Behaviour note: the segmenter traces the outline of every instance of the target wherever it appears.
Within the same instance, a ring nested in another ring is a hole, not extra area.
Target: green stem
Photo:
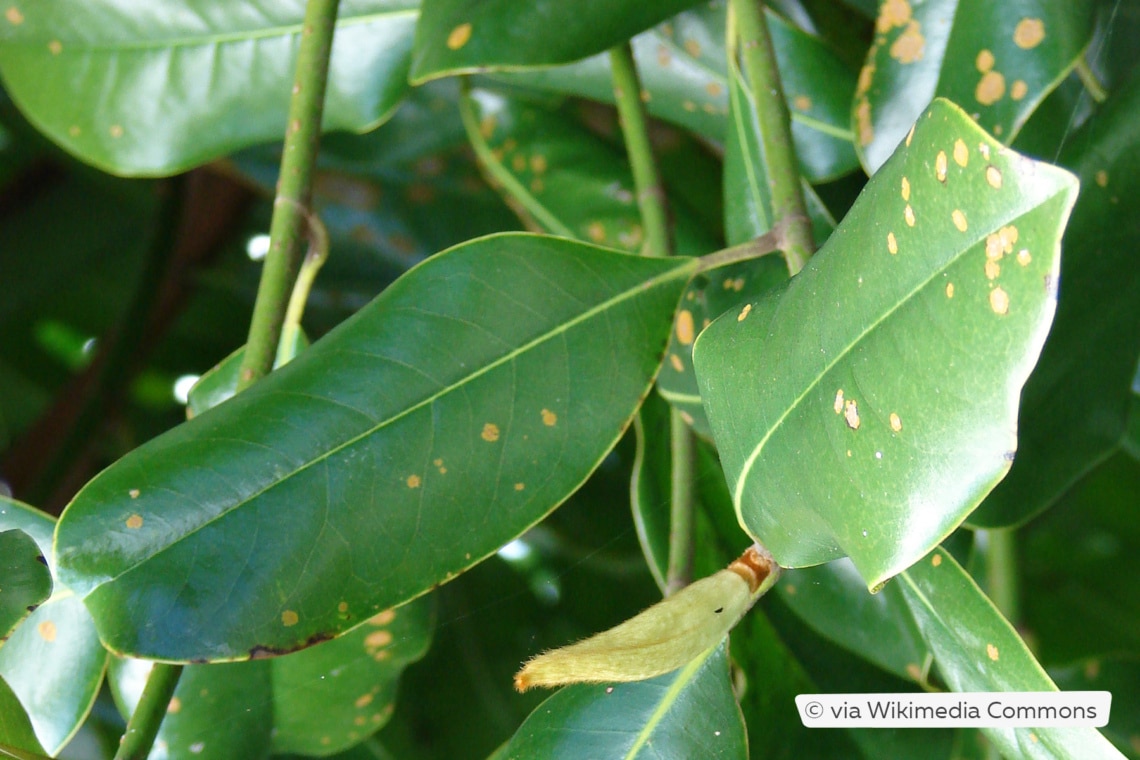
[[[713,252],[700,257],[699,271],[703,272],[736,263],[753,259],[779,251],[785,250],[787,244],[787,231],[795,217],[785,217],[776,223],[775,227],[765,234],[743,243]]]
[[[131,717],[114,760],[145,760],[149,754],[180,677],[183,666],[155,662],[149,675],[140,700]]]
[[[281,339],[279,345],[276,366],[284,365],[295,356],[301,329],[301,320],[314,281],[320,269],[327,259],[329,247],[329,239],[326,227],[316,214],[303,210],[308,226],[309,245],[294,284],[283,322]]]
[[[1017,625],[1019,613],[1015,531],[1011,529],[985,530],[985,563],[989,595],[994,604],[1010,623]]]
[[[633,175],[639,209],[645,232],[644,254],[652,256],[669,256],[672,252],[664,191],[654,159],[648,133],[647,120],[640,94],[641,88],[629,42],[610,49],[609,55],[611,64],[616,104]]]
[[[242,390],[271,371],[276,355],[288,299],[299,263],[306,219],[304,211],[310,207],[312,181],[319,144],[329,62],[339,0],[309,0],[306,7],[279,176],[277,197],[270,228],[270,248],[265,260],[238,382],[238,391]]]
[[[629,42],[610,49],[615,98],[624,139],[631,166],[639,209],[645,234],[644,256],[668,256],[672,254],[665,194],[656,165],[648,133],[648,121],[640,95],[641,87]],[[692,431],[676,409],[672,409],[670,418],[671,440],[670,544],[666,578],[665,595],[672,594],[692,582],[695,546],[694,497],[695,443]]]
[[[776,57],[769,33],[762,0],[731,0],[730,7],[739,30],[744,68],[757,110],[760,142],[770,181],[774,223],[786,218],[791,222],[787,231],[787,245],[784,251],[789,273],[795,275],[804,265],[814,249],[811,226],[804,201],[790,127],[790,116],[783,93]]]
[[[1080,56],[1077,60],[1075,70],[1081,82],[1092,98],[1098,103],[1102,103],[1107,99],[1108,95],[1102,84],[1092,70],[1084,56]]]

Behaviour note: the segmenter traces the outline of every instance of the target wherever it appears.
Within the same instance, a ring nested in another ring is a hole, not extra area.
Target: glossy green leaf
[[[335,640],[272,661],[273,737],[274,752],[290,752],[307,755],[322,755],[348,748],[382,727],[390,718],[395,707],[397,681],[405,667],[425,655],[431,638],[433,598],[425,597],[398,608],[380,613],[353,631]]]
[[[742,716],[734,698],[728,668],[725,643],[677,671],[644,681],[611,685],[568,686],[541,704],[516,732],[502,757],[520,760],[539,760],[543,758],[658,758],[662,757],[747,758],[747,744]]]
[[[725,142],[730,127],[726,52],[724,46],[725,2],[715,1],[678,15],[666,23],[633,38],[632,44],[648,110],[652,115],[684,127],[718,144]],[[824,42],[800,30],[774,12],[767,13],[791,115],[793,136],[803,173],[810,181],[821,181],[847,173],[858,166],[847,112],[855,86],[855,76]],[[613,103],[612,81],[607,53],[568,66],[494,75],[502,81],[553,92],[576,94],[606,103]]]
[[[62,576],[94,613],[103,641],[116,652],[178,660],[225,660],[292,651],[341,633],[377,612],[412,599],[481,560],[548,513],[583,482],[626,427],[655,374],[678,297],[695,266],[695,261],[643,259],[561,239],[515,234],[478,239],[434,257],[408,273],[366,308],[258,385],[133,451],[86,486],[69,506],[57,531],[56,550]],[[603,386],[610,390],[602,400],[593,391]]]
[[[1050,669],[1050,675],[1062,691],[1083,691],[1096,690],[1109,691],[1113,696],[1110,722],[1101,730],[1123,754],[1133,759],[1140,757],[1140,662],[1134,657],[1120,656],[1085,661],[1064,668]]]
[[[286,117],[304,8],[300,2],[254,6],[222,0],[164,1],[138,5],[105,0],[24,0],[11,4],[0,30],[0,74],[9,93],[36,127],[69,152],[105,170],[124,175],[173,174],[245,146],[281,136]],[[405,94],[418,4],[415,0],[347,0],[341,4],[331,62],[323,125],[327,129],[363,130],[383,120]]]
[[[424,0],[421,20],[416,30],[410,78],[413,83],[448,75],[498,69],[516,69],[570,62],[602,52],[694,4],[696,0],[663,0],[645,4],[636,0],[583,0],[570,4],[556,0],[535,0],[520,4],[512,0],[486,0],[476,3],[465,0]]]
[[[58,569],[51,558],[53,518],[29,506],[16,501],[0,498],[0,530],[19,529],[34,538],[41,554],[49,559],[49,567],[55,577],[54,595],[37,608],[12,634],[0,649],[0,678],[15,695],[29,718],[40,745],[53,755],[66,745],[85,719],[98,693],[107,659],[106,652],[99,643],[91,617],[81,601],[61,584]]]
[[[1018,394],[1045,337],[1054,308],[1060,234],[1077,190],[1070,174],[1003,149],[954,105],[938,100],[920,120],[910,141],[870,182],[836,232],[785,290],[720,318],[697,341],[694,356],[706,408],[742,525],[787,567],[803,567],[850,555],[869,587],[875,587],[922,556],[960,524],[1008,469],[1014,448]]]
[[[1014,3],[993,3],[982,0],[932,0],[915,4],[904,0],[884,0],[880,3],[874,38],[861,73],[853,105],[856,145],[863,163],[871,174],[887,161],[931,98],[944,97],[962,105],[986,129],[1006,142],[1012,140],[1036,107],[1075,66],[1091,39],[1094,3],[1089,0],[1056,1],[1030,0]]]
[[[1140,550],[1140,524],[1136,519],[1136,498],[1140,490],[1140,462],[1119,452],[1087,475],[1045,515],[1025,528],[1019,547],[1022,621],[1036,643],[1035,650],[1045,665],[1058,664],[1120,652],[1140,652],[1140,584],[1121,581],[1132,577],[1135,558]]]
[[[790,571],[783,577],[777,589],[784,603],[809,625],[824,637],[901,678],[925,683],[930,653],[911,617],[896,584],[889,584],[876,594],[869,594],[861,577],[849,560],[841,559],[816,567]]]
[[[41,756],[46,752],[39,743],[28,717],[18,698],[0,676],[0,757],[11,757],[23,760],[33,755],[25,753],[35,753]]]
[[[1009,476],[970,518],[970,523],[991,528],[1022,523],[1054,503],[1087,472],[1125,445],[1133,380],[1140,355],[1140,153],[1140,76],[1134,76],[1079,133],[1070,136],[1061,161],[1079,174],[1083,190],[1065,235],[1060,299],[1054,328],[1023,394],[1018,453]]]
[[[426,597],[394,610],[385,611],[342,637],[296,653],[266,661],[188,666],[184,671],[155,743],[173,757],[194,756],[225,758],[251,758],[283,753],[324,756],[349,748],[382,727],[393,712],[397,680],[406,666],[424,655],[430,639],[432,600]],[[125,716],[134,711],[151,663],[132,659],[113,659],[111,682]]]
[[[941,674],[953,691],[1056,691],[1057,687],[1037,662],[1017,633],[950,554],[939,547],[899,577],[897,583],[920,631],[930,646]],[[1120,753],[1094,728],[987,728],[982,731],[1006,756],[1041,758],[1120,758]]]
[[[52,580],[44,558],[35,542],[29,535],[18,529],[0,530],[0,647],[10,632],[51,594]]]
[[[273,700],[266,698],[271,688],[271,663],[267,661],[189,666],[184,669],[160,727],[151,757],[239,758],[257,760],[269,757],[273,724]],[[139,700],[153,663],[141,660],[112,658],[107,678],[123,715],[132,714]]]

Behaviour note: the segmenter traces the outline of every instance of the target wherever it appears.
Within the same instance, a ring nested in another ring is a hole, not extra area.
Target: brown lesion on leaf
[[[335,638],[336,632],[319,632],[308,637],[305,641],[294,647],[277,647],[269,645],[256,645],[249,650],[249,660],[258,660],[281,656],[296,652]]]

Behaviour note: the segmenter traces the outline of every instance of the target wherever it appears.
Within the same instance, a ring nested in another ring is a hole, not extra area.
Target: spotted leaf
[[[17,0],[8,4],[0,29],[0,72],[7,92],[36,127],[69,152],[105,170],[124,175],[173,174],[242,147],[279,137],[285,122],[304,10],[303,2],[248,4],[222,0],[158,1],[141,7],[109,0]],[[365,129],[386,118],[409,89],[406,79],[419,3],[415,0],[353,0],[341,4],[331,62],[323,124],[326,129]]]
[[[680,292],[697,264],[691,259],[652,260],[556,238],[509,233],[471,241],[432,258],[408,272],[368,306],[254,387],[136,449],[89,483],[68,507],[58,529],[56,549],[61,575],[92,611],[104,642],[116,652],[173,660],[233,660],[298,649],[344,632],[379,612],[417,597],[483,559],[539,520],[577,489],[620,437],[655,376]]]
[[[852,107],[857,150],[864,165],[871,173],[886,161],[930,99],[939,95],[962,105],[985,128],[1004,141],[1011,141],[1037,106],[1075,66],[1092,36],[1094,4],[1089,0],[1023,0],[996,4],[982,0],[930,0],[912,3],[908,0],[881,0],[872,44],[860,75]]]
[[[1058,690],[1014,629],[949,553],[939,547],[899,577],[897,581],[901,594],[931,650],[939,672],[954,692],[1041,692]],[[981,729],[1006,757],[1057,758],[1124,758],[1096,728],[1020,728],[1003,727]]]
[[[0,647],[12,630],[51,594],[51,576],[44,559],[33,539],[20,529],[0,530]]]
[[[1065,171],[1027,159],[1000,146],[957,107],[940,99],[922,116],[895,156],[876,174],[825,246],[783,290],[722,316],[697,339],[694,356],[702,396],[742,525],[786,567],[803,567],[849,555],[868,585],[873,588],[916,561],[959,525],[1008,470],[1016,447],[1016,416],[1020,390],[1040,350],[1055,308],[1060,235],[1076,195],[1077,181]]]
[[[0,649],[0,678],[26,715],[39,744],[53,756],[65,746],[86,718],[101,685],[107,656],[96,635],[94,623],[81,601],[61,586],[51,553],[54,519],[25,504],[0,497],[0,530],[18,529],[32,537],[56,576],[53,596],[39,606],[19,625]],[[30,750],[39,751],[31,745],[15,743]],[[6,714],[0,695],[0,715]]]

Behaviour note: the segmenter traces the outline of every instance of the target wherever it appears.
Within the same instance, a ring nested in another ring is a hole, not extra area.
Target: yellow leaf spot
[[[959,138],[955,142],[953,149],[953,156],[956,163],[963,168],[967,166],[969,156],[968,149],[963,140]]]
[[[517,172],[525,171],[527,164],[526,156],[520,153],[514,156],[512,160],[512,169]]]
[[[357,708],[363,708],[370,704],[373,700],[375,696],[371,693],[365,693],[356,699],[354,703]]]
[[[52,55],[58,55],[62,52],[63,48],[62,43],[58,40],[53,40],[48,43],[48,48]]]
[[[1013,36],[1013,40],[1017,46],[1023,49],[1032,49],[1041,43],[1045,36],[1044,22],[1040,19],[1027,17],[1020,20],[1015,28]]]
[[[594,221],[589,224],[587,228],[587,235],[594,243],[600,243],[604,241],[606,237],[604,225],[598,221]]]
[[[177,714],[181,710],[182,704],[178,697],[172,697],[168,705],[167,713],[173,714]]]
[[[675,354],[670,354],[669,358],[671,366],[675,371],[680,372],[684,372],[684,365],[680,357]]]
[[[836,414],[841,414],[844,406],[844,393],[842,389],[838,389],[836,394],[833,407]]]
[[[793,596],[796,594],[796,586],[793,584],[784,584],[783,588],[786,594]]]
[[[968,226],[966,218],[963,212],[959,209],[955,209],[952,213],[952,219],[955,226],[959,231],[964,232],[966,231]]]
[[[81,128],[77,125],[71,125],[68,130],[68,135],[74,138],[78,137],[81,133]]]
[[[354,725],[360,726],[364,726],[367,722],[367,718],[363,715],[359,715],[354,718]]]
[[[951,282],[946,285],[945,291],[947,298],[953,298],[955,289],[954,284]]]
[[[484,139],[490,139],[494,133],[497,123],[496,117],[492,115],[488,115],[481,120],[480,125],[480,133]]]
[[[990,280],[996,279],[1000,273],[1000,265],[996,260],[987,258],[985,262],[985,275]]]
[[[494,442],[498,440],[500,433],[499,428],[493,423],[488,422],[483,427],[481,434],[482,439],[488,442]]]
[[[682,103],[683,109],[689,112],[696,112],[697,108],[696,104],[691,101],[687,100]]]
[[[901,196],[904,201],[909,201],[910,195],[910,184],[908,179],[904,176],[901,180]]]
[[[904,218],[908,226],[913,227],[916,221],[915,216],[913,209],[910,204],[907,204],[904,210]]]
[[[1004,315],[1008,313],[1009,307],[1009,296],[1000,286],[990,292],[989,300],[992,310],[999,315]]]
[[[925,45],[925,38],[921,30],[921,26],[917,20],[910,20],[907,25],[906,29],[892,44],[889,50],[891,57],[904,65],[915,63],[923,58]]]
[[[979,72],[984,74],[992,69],[995,62],[995,59],[992,52],[987,49],[982,49],[977,55],[975,63],[976,67]]]
[[[140,495],[140,490],[136,488],[137,489],[130,489],[128,493],[131,499],[137,499]]]
[[[393,639],[392,634],[387,630],[380,629],[369,634],[365,640],[365,646],[369,648],[380,648],[389,645]]]
[[[111,137],[117,139],[123,136],[124,130],[121,125],[116,124],[109,127],[109,133]]]
[[[689,345],[693,343],[694,337],[694,325],[692,313],[688,310],[681,310],[678,314],[676,322],[676,333],[678,341],[683,345]]]
[[[457,50],[464,46],[470,40],[472,33],[472,27],[471,23],[463,23],[452,29],[447,38],[447,46],[452,50]]]
[[[407,477],[406,482],[408,489],[414,489],[418,488],[421,484],[421,478],[417,475],[414,474]]]
[[[793,107],[802,112],[805,112],[810,110],[813,104],[811,98],[805,95],[797,95],[793,100]]]
[[[1011,84],[1010,93],[1011,98],[1015,101],[1019,101],[1027,95],[1028,91],[1028,85],[1024,80],[1018,79]]]
[[[25,19],[23,15],[19,9],[13,6],[8,8],[5,14],[7,21],[13,25],[18,25],[23,23]]]
[[[994,166],[991,165],[986,168],[985,174],[987,182],[995,189],[1001,189],[1003,178],[1001,172]]]
[[[859,136],[860,144],[864,146],[868,145],[874,140],[874,129],[872,123],[870,102],[864,98],[859,103],[856,108],[855,113]]]
[[[692,57],[699,57],[701,53],[701,46],[695,39],[689,39],[684,42],[684,48]]]
[[[49,620],[45,620],[37,626],[37,632],[43,640],[50,643],[55,641],[57,634],[57,628],[53,621]]]
[[[854,399],[848,399],[844,405],[844,417],[847,425],[851,430],[856,430],[860,427],[861,421],[858,413],[857,404]]]
[[[712,81],[706,84],[705,89],[708,95],[715,98],[720,96],[723,92],[722,87],[718,82]]]
[[[348,611],[349,607],[348,603],[346,601],[342,601],[337,605],[338,612],[343,613]]]
[[[392,622],[396,618],[396,613],[393,609],[388,609],[377,614],[368,620],[368,624],[375,626],[383,626]]]
[[[942,562],[942,556],[939,554],[934,554],[931,561],[933,567],[938,567]]]
[[[540,413],[544,425],[551,427],[556,425],[558,418],[556,413],[549,409],[543,408]]]
[[[284,626],[289,627],[297,624],[299,620],[299,616],[295,611],[289,610],[282,611],[281,619]]]
[[[889,419],[890,425],[893,431],[897,432],[901,432],[902,426],[901,419],[897,413],[891,412]]]
[[[876,68],[873,63],[867,63],[861,68],[857,83],[856,96],[861,97],[868,91],[873,83],[873,79]]]
[[[878,31],[885,32],[894,27],[902,26],[910,21],[912,13],[910,3],[906,0],[887,0],[883,4],[876,24]]]
[[[936,157],[935,163],[936,177],[939,181],[945,183],[947,178],[948,162],[946,154],[944,151],[939,151]]]
[[[663,45],[659,45],[657,49],[657,62],[662,67],[666,67],[670,65],[671,61],[671,54],[669,49]]]
[[[898,253],[898,247],[896,238],[893,232],[889,232],[887,238],[887,243],[889,252],[893,255]]]
[[[1032,258],[1030,253],[1028,249],[1021,249],[1017,255],[1017,261],[1022,267],[1027,266],[1031,262]]]
[[[999,652],[996,646],[992,644],[987,644],[986,648],[987,656],[993,661],[998,661],[999,657]]]
[[[514,490],[519,491],[523,491],[525,488],[525,484],[521,482],[519,482],[514,484]]]
[[[1097,171],[1095,175],[1095,180],[1096,184],[1103,188],[1107,186],[1109,178],[1107,172],[1103,169]]]
[[[547,161],[545,157],[541,155],[533,155],[530,160],[530,167],[533,173],[540,174],[545,172],[548,167]]]
[[[746,318],[750,312],[752,308],[752,304],[746,304],[738,315],[737,320],[738,322],[742,322]]]
[[[912,126],[908,132],[905,142],[906,147],[909,147],[911,144],[915,129],[915,125],[912,124]]]
[[[905,667],[906,672],[914,681],[922,681],[922,670],[916,663],[908,663]]]
[[[736,277],[732,282],[732,288],[735,292],[739,292],[743,289],[745,282],[744,277]]]
[[[983,75],[977,86],[975,92],[975,98],[981,104],[986,106],[991,105],[1001,99],[1005,91],[1005,80],[1003,75],[999,72],[991,70]]]
[[[144,520],[142,516],[137,514],[131,514],[125,522],[127,529],[137,529],[142,527]]]

